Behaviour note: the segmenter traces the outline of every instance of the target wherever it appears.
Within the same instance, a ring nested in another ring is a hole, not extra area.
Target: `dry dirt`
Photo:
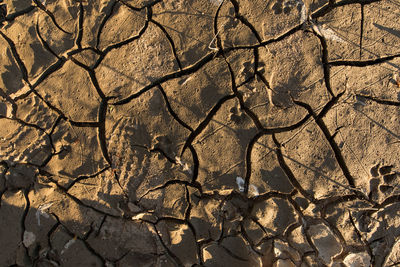
[[[400,171],[400,77],[400,1],[396,0],[169,0],[162,1],[95,0],[2,0],[0,7],[0,266],[355,266],[394,266],[400,263]]]

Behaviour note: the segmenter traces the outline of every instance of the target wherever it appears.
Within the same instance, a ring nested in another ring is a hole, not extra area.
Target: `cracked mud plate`
[[[400,264],[399,247],[400,93],[399,4],[392,0],[269,0],[171,0],[161,1],[101,0],[36,0],[28,1],[0,0],[0,266],[342,266],[394,266]]]

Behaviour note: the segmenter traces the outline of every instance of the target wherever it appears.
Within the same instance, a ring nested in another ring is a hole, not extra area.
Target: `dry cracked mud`
[[[400,2],[396,0],[135,0],[2,0],[0,7],[0,266],[395,266],[400,264],[400,161],[400,77]]]

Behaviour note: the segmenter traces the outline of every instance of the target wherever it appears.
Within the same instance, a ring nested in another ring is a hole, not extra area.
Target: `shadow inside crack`
[[[155,265],[158,260],[156,241],[154,235],[150,233],[146,225],[119,217],[108,216],[83,205],[64,197],[38,202],[43,199],[39,194],[49,195],[52,188],[41,189],[35,195],[34,191],[29,192],[29,209],[26,209],[27,205],[22,191],[7,191],[2,196],[0,210],[0,245],[2,249],[0,253],[0,266],[7,266],[17,265],[22,266],[40,266],[50,264],[54,266],[104,266],[105,262],[114,263],[128,257],[132,261],[127,266],[135,266],[131,264]]]

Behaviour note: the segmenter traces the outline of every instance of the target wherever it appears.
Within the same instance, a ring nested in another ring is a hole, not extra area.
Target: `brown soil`
[[[4,0],[0,5],[0,266],[361,266],[394,266],[400,263],[400,185],[400,122],[400,65],[399,28],[400,3],[396,0],[198,0],[97,0]]]

